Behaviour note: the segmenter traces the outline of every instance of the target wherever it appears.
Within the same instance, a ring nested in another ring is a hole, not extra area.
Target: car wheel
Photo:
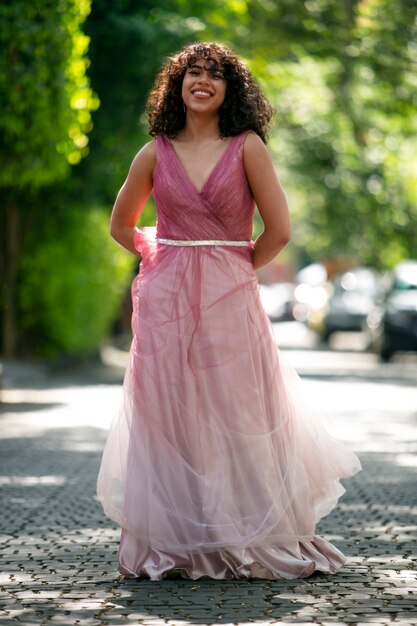
[[[329,328],[324,328],[321,338],[323,342],[323,343],[328,344],[331,336],[333,333],[333,331]]]
[[[382,347],[380,351],[380,360],[383,362],[389,362],[391,358],[393,353],[390,349],[386,347]]]

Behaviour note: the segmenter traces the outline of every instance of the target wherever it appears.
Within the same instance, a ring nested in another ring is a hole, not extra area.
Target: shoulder
[[[132,162],[130,170],[134,173],[138,170],[149,169],[153,170],[156,162],[156,140],[152,140],[143,146],[135,156]]]
[[[268,149],[260,137],[253,131],[248,131],[247,130],[243,148],[243,159],[245,167],[250,167],[255,164],[260,164],[271,161],[271,158]]]
[[[156,138],[146,143],[139,151],[136,155],[133,161],[138,160],[151,161],[155,159],[156,155]]]
[[[250,154],[254,152],[258,152],[263,153],[267,152],[267,149],[264,143],[260,137],[256,132],[251,130],[241,133],[245,136],[244,141],[244,154]]]

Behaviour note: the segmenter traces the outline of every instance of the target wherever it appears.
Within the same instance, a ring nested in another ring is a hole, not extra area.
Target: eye
[[[211,76],[214,80],[222,80],[224,77],[223,73],[219,72],[215,72],[217,73],[212,73]]]
[[[190,69],[188,73],[193,76],[197,76],[199,73],[199,71],[195,69]]]

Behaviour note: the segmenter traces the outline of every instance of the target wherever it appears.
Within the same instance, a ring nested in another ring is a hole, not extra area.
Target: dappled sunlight
[[[88,378],[46,388],[7,390],[0,424],[3,467],[0,486],[9,505],[0,511],[4,557],[0,583],[13,600],[7,613],[11,620],[30,623],[39,612],[54,613],[54,623],[65,625],[88,620],[122,626],[128,616],[142,622],[163,621],[170,625],[254,623],[288,622],[296,616],[298,622],[343,623],[343,615],[351,621],[354,609],[363,622],[378,624],[385,607],[395,602],[396,616],[406,620],[412,595],[417,586],[415,571],[415,546],[417,539],[417,509],[415,495],[417,443],[416,389],[413,366],[404,370],[401,364],[379,365],[373,355],[307,349],[283,350],[283,359],[294,363],[304,379],[302,388],[333,434],[359,453],[364,470],[343,483],[347,490],[334,511],[320,521],[317,531],[347,554],[347,562],[336,576],[319,575],[300,580],[261,581],[185,580],[174,574],[159,582],[142,579],[122,580],[117,569],[120,530],[105,518],[96,496],[96,479],[107,430],[119,407],[122,386],[109,384],[90,385]],[[106,366],[123,368],[128,353],[108,349]]]
[[[63,485],[67,480],[65,476],[50,476],[46,475],[38,476],[18,476],[11,475],[7,476],[0,476],[0,487],[6,486],[19,487],[17,486],[26,487],[33,487],[38,485],[47,486],[56,486]]]
[[[0,428],[9,437],[31,437],[35,432],[39,434],[40,429],[45,430],[82,426],[91,427],[107,430],[118,411],[120,400],[120,387],[112,385],[94,385],[82,387],[72,386],[48,389],[25,389],[5,390],[3,395],[5,403],[2,407],[3,416],[1,421]],[[9,405],[12,410],[14,402],[23,402],[27,403],[28,411],[21,411],[18,419],[7,410]],[[41,409],[36,409],[36,405],[42,405]]]
[[[417,443],[414,447],[414,450],[415,454],[403,454],[397,455],[394,457],[395,461],[394,462],[398,465],[404,467],[410,467],[417,468]]]
[[[305,324],[273,325],[276,343],[303,379],[300,396],[324,421],[330,432],[358,453],[364,470],[342,483],[346,490],[335,509],[319,521],[317,532],[346,553],[348,561],[334,577],[320,573],[303,580],[187,580],[174,573],[161,581],[123,579],[117,570],[120,529],[105,517],[96,494],[96,481],[107,433],[122,401],[121,384],[129,353],[103,344],[111,333],[129,335],[131,318],[129,286],[138,269],[138,258],[128,254],[109,237],[109,212],[134,155],[149,138],[146,99],[162,60],[193,39],[227,41],[245,60],[277,112],[269,134],[268,148],[285,189],[291,210],[292,240],[274,265],[277,275],[292,279],[305,261],[326,263],[326,281],[341,265],[363,264],[385,270],[416,254],[417,159],[416,147],[417,5],[411,0],[303,1],[245,0],[150,2],[63,0],[55,2],[0,2],[2,117],[0,260],[2,306],[1,350],[12,359],[25,355],[28,370],[15,386],[37,388],[11,388],[6,364],[0,363],[0,475],[1,613],[4,624],[120,626],[127,624],[182,626],[273,624],[417,624],[417,498],[417,353],[396,353],[388,364],[379,363],[366,332],[334,333],[326,344]],[[321,286],[301,288],[296,319],[305,319],[306,303],[312,308],[311,322],[319,329],[329,293]],[[153,196],[138,216],[151,176],[140,176],[135,213],[143,226],[154,223],[157,211]],[[221,127],[221,137],[235,133],[241,121],[233,103],[235,129]],[[179,121],[197,119],[177,100]],[[50,378],[38,358],[59,364]],[[190,434],[182,421],[174,431],[186,441]],[[263,230],[259,210],[253,240]],[[31,367],[42,366],[42,376],[31,378]],[[94,355],[84,368],[76,359]],[[246,321],[238,314],[232,323],[239,327]],[[153,472],[160,461],[156,453],[150,467]],[[408,309],[400,314],[410,320],[413,313]],[[168,290],[163,291],[164,302],[170,304]],[[375,313],[375,330],[383,313]],[[208,506],[202,497],[201,517]],[[188,406],[185,390],[179,400]],[[242,370],[242,389],[248,371]]]
[[[370,382],[363,376],[361,381],[320,381],[320,383],[310,380],[304,381],[313,402],[328,416],[327,421],[328,426],[337,437],[350,442],[357,451],[390,452],[409,454],[417,450],[417,413],[414,409],[417,405],[417,388],[412,386],[403,386]]]

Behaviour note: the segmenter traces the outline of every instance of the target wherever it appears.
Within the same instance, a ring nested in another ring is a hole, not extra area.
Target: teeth
[[[199,95],[207,96],[211,95],[207,92],[203,91],[197,91],[193,92],[194,94],[195,95]]]

